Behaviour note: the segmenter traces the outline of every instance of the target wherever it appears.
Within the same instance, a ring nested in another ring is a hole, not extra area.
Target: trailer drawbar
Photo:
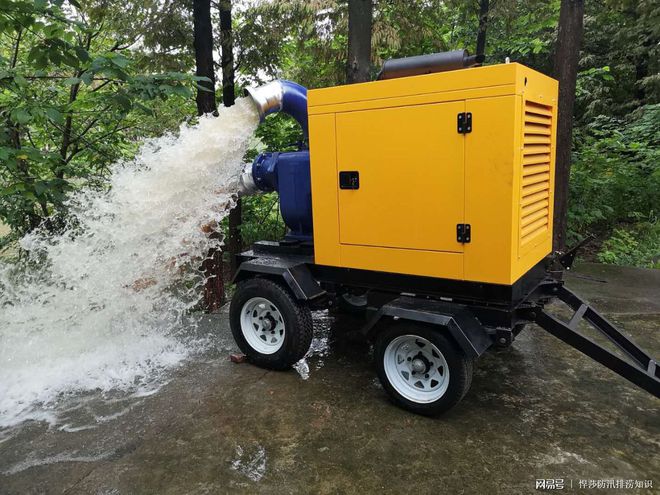
[[[242,194],[277,191],[288,233],[280,242],[258,242],[241,255],[230,311],[231,330],[238,345],[253,364],[270,369],[288,369],[308,352],[312,338],[311,309],[336,305],[364,316],[363,335],[372,341],[379,380],[396,404],[419,414],[437,415],[456,405],[469,390],[475,360],[493,346],[509,346],[527,324],[533,323],[655,396],[660,398],[660,373],[656,361],[561,281],[561,271],[570,268],[576,252],[552,253],[555,145],[558,85],[555,80],[514,62],[480,67],[481,58],[457,51],[385,62],[377,81],[308,91],[300,85],[282,79],[247,91],[262,118],[275,111],[290,114],[301,126],[305,139],[298,151],[260,154],[242,175]],[[608,350],[577,329],[582,320],[606,338],[619,352]],[[548,301],[559,299],[575,312],[567,322],[547,310]]]

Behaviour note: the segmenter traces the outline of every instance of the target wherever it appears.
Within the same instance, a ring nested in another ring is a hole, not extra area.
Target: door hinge
[[[457,242],[462,243],[470,243],[471,237],[471,228],[470,224],[457,224]]]
[[[472,132],[472,112],[463,112],[458,114],[457,119],[457,129],[458,133],[465,134]]]

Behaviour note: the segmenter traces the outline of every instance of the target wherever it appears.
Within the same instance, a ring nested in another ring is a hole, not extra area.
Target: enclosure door
[[[350,173],[342,175],[344,180],[354,178],[352,183],[339,185],[339,210],[340,240],[341,244],[434,251],[463,252],[463,245],[456,239],[456,225],[464,222],[464,135],[457,132],[457,115],[465,110],[465,101],[338,113],[336,117],[337,155],[337,171]]]

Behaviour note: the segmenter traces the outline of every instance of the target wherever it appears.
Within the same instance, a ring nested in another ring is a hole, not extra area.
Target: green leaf
[[[117,55],[111,58],[112,63],[117,66],[121,68],[125,68],[130,64],[130,60],[122,55],[117,54]]]
[[[153,110],[147,107],[141,103],[139,102],[135,102],[135,106],[144,113],[150,116],[153,116],[154,114]]]
[[[81,76],[81,79],[85,84],[90,85],[91,85],[93,78],[93,73],[89,71],[85,71]]]
[[[61,52],[56,49],[50,49],[48,52],[48,57],[53,64],[57,65],[61,65],[63,61],[63,57],[61,53]]]
[[[15,108],[11,113],[11,120],[21,125],[29,123],[32,119],[32,117],[26,109],[22,108]]]
[[[64,80],[63,83],[65,85],[70,85],[70,86],[78,84],[83,81],[81,80],[83,79],[76,77],[72,77]]]
[[[192,94],[189,88],[182,86],[175,86],[172,88],[172,92],[177,95],[188,97],[192,96]]]
[[[50,107],[44,110],[46,114],[53,122],[60,123],[63,121],[63,116],[57,109]]]
[[[28,86],[28,82],[26,78],[21,75],[17,74],[16,76],[15,74],[14,80],[17,85],[21,87],[26,87]]]
[[[77,46],[76,45],[75,50],[75,51],[78,57],[81,61],[86,62],[90,60],[90,56],[86,49],[82,48],[84,47]]]
[[[62,59],[65,64],[71,67],[77,68],[80,64],[80,62],[79,58],[75,55],[67,51],[62,53]]]
[[[25,191],[25,184],[23,183],[15,183],[7,187],[0,189],[0,196],[7,196],[13,194],[17,192],[21,192]]]
[[[42,196],[48,189],[48,185],[42,181],[38,181],[34,183],[34,188],[37,195],[38,196]]]
[[[121,94],[117,94],[113,96],[113,101],[125,111],[129,111],[132,107],[132,103],[130,99],[125,95]]]

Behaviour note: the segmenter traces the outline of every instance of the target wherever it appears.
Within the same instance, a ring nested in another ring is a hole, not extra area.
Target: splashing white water
[[[30,254],[28,262],[20,264],[0,263],[0,429],[29,419],[52,420],[51,407],[68,394],[94,390],[105,392],[115,389],[133,390],[152,385],[155,379],[200,346],[200,341],[181,332],[182,316],[199,302],[204,277],[198,268],[209,249],[221,243],[201,231],[201,226],[222,220],[232,206],[243,156],[259,119],[248,100],[242,98],[233,107],[220,109],[219,118],[203,117],[197,126],[182,126],[178,136],[169,135],[147,142],[133,161],[113,167],[108,193],[82,189],[67,202],[72,216],[71,226],[61,235],[51,236],[39,231],[25,237],[20,243]]]

